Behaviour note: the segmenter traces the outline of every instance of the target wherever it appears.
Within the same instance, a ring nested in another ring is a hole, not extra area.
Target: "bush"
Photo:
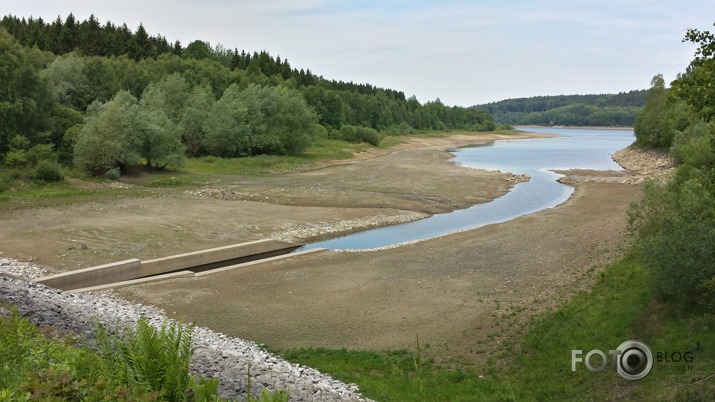
[[[47,182],[55,182],[60,181],[64,179],[60,166],[55,162],[44,160],[40,160],[37,164],[34,170],[33,178],[40,181]]]
[[[389,135],[396,136],[404,136],[413,134],[416,132],[407,122],[403,121],[398,125],[392,125],[387,129]]]
[[[121,171],[119,167],[115,167],[105,172],[103,176],[105,179],[114,180],[118,180],[121,176]]]
[[[371,128],[360,126],[344,125],[338,130],[333,130],[330,134],[329,138],[338,139],[355,143],[365,142],[377,146],[381,140],[380,134],[375,130]]]
[[[629,215],[631,227],[638,230],[638,239],[634,245],[647,266],[653,270],[656,290],[662,299],[679,301],[685,304],[697,302],[703,297],[707,289],[703,288],[705,281],[715,276],[715,215],[715,184],[713,171],[702,171],[685,165],[680,168],[676,177],[668,185],[649,184],[645,186],[643,199],[629,211]]]

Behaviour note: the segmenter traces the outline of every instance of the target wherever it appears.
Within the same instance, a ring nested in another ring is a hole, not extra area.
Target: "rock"
[[[290,400],[323,401],[363,401],[356,387],[345,384],[315,370],[298,366],[265,352],[256,343],[226,336],[203,327],[195,327],[193,338],[194,355],[191,362],[192,373],[219,378],[221,396],[228,399],[241,398],[247,391],[245,385],[250,367],[252,388],[259,393],[262,386],[267,386],[271,392],[275,390],[290,389]],[[136,305],[114,297],[110,293],[72,294],[27,281],[31,278],[42,275],[44,271],[36,266],[2,258],[0,262],[0,272],[13,273],[25,279],[16,279],[0,275],[0,305],[10,304],[16,306],[20,314],[38,325],[86,335],[85,343],[92,344],[91,336],[94,320],[111,329],[135,324],[141,315],[145,316],[152,325],[159,326],[167,319],[163,312],[151,306]],[[4,306],[0,314],[8,314]]]

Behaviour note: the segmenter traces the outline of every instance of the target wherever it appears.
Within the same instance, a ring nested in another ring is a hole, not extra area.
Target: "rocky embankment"
[[[632,145],[614,153],[611,158],[625,170],[621,172],[617,171],[585,170],[577,169],[555,172],[566,175],[557,181],[566,184],[571,184],[588,182],[607,183],[638,184],[649,178],[657,180],[663,180],[671,176],[675,169],[674,161],[667,153],[650,149],[645,149]]]
[[[366,400],[358,394],[356,385],[343,383],[313,369],[293,364],[264,351],[257,344],[224,335],[202,327],[195,327],[193,341],[195,351],[191,364],[191,371],[204,377],[219,378],[222,397],[229,399],[246,400],[249,367],[251,378],[251,395],[258,396],[263,388],[270,390],[288,390],[292,401],[359,401]],[[93,320],[97,320],[106,327],[113,328],[135,323],[142,314],[156,325],[160,325],[167,318],[161,311],[153,307],[135,304],[113,297],[110,293],[86,294],[72,294],[31,282],[31,279],[42,275],[44,270],[34,265],[0,257],[0,314],[10,314],[10,306],[16,306],[20,314],[36,324],[53,328],[61,332],[67,331],[91,337]]]
[[[651,149],[643,149],[636,146],[632,145],[628,147],[616,152],[612,155],[612,159],[624,168],[633,179],[633,181],[638,183],[649,177],[658,179],[670,177],[675,169],[675,165],[671,156],[664,152]]]

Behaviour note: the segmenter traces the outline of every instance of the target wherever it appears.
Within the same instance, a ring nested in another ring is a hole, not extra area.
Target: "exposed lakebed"
[[[559,135],[555,137],[513,140],[499,140],[486,145],[460,148],[452,151],[454,163],[461,166],[479,169],[498,170],[520,175],[525,174],[531,177],[528,181],[516,184],[506,195],[489,202],[444,214],[439,214],[417,221],[360,232],[334,239],[306,245],[303,249],[324,248],[335,250],[365,250],[391,247],[503,222],[528,214],[559,205],[566,201],[574,191],[573,187],[557,182],[561,175],[552,171],[557,170],[581,169],[602,170],[621,170],[620,166],[610,158],[613,153],[626,147],[634,141],[633,129],[626,129],[527,128],[523,131]]]

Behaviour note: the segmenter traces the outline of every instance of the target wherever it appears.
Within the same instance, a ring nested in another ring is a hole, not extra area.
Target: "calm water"
[[[526,173],[532,177],[529,181],[517,184],[505,195],[490,202],[408,223],[369,230],[330,240],[306,245],[303,249],[316,248],[362,250],[388,247],[413,242],[510,220],[520,216],[556,206],[566,201],[574,191],[573,187],[555,181],[562,176],[551,171],[570,169],[621,170],[620,166],[611,160],[610,154],[631,144],[635,140],[633,130],[603,130],[546,128],[530,129],[524,131],[561,135],[559,137],[521,140],[501,140],[485,146],[461,148],[452,152],[455,156],[453,162],[461,166],[483,169],[498,170],[520,174]]]

